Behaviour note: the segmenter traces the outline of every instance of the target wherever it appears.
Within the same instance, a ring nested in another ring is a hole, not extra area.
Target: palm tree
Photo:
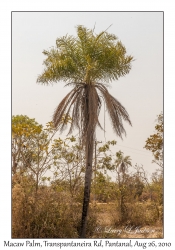
[[[122,121],[123,119],[131,125],[131,121],[127,112],[120,102],[109,93],[106,84],[110,83],[113,80],[118,80],[119,77],[124,76],[129,73],[131,66],[132,56],[127,56],[125,48],[116,36],[105,31],[95,35],[93,30],[90,30],[80,25],[77,28],[77,37],[70,36],[66,35],[56,40],[56,47],[42,53],[47,57],[44,62],[45,68],[44,72],[38,77],[37,82],[44,84],[51,84],[54,82],[63,81],[69,85],[73,86],[73,89],[65,96],[56,109],[53,116],[54,126],[62,131],[66,128],[67,123],[62,122],[63,114],[66,120],[69,115],[72,119],[69,131],[70,134],[75,128],[80,129],[82,141],[85,147],[86,159],[86,166],[83,204],[81,228],[80,237],[85,239],[86,233],[87,216],[89,204],[91,180],[92,174],[92,167],[94,140],[95,132],[97,125],[101,128],[102,127],[99,121],[99,115],[102,103],[102,97],[105,102],[115,133],[122,138],[122,133],[126,134]]]
[[[126,212],[125,201],[124,203],[125,195],[124,186],[126,182],[126,173],[128,169],[128,167],[132,165],[130,156],[124,156],[122,151],[118,151],[116,154],[116,158],[117,157],[115,161],[116,165],[115,164],[115,169],[117,172],[118,178],[118,182],[120,193],[120,204],[121,220],[123,221],[125,218]],[[122,175],[122,181],[120,177],[120,176],[120,172]]]
[[[116,162],[116,168],[119,168],[119,172],[122,172],[122,174],[125,174],[126,170],[127,172],[128,167],[132,165],[131,163],[131,159],[130,156],[124,156],[122,151],[118,151],[116,154],[117,160],[116,158],[115,164]]]

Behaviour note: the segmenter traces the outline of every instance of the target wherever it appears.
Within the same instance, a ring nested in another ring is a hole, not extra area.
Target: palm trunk
[[[86,234],[87,218],[89,205],[90,197],[90,191],[92,175],[92,167],[93,153],[94,137],[94,133],[91,133],[90,137],[88,139],[88,145],[86,145],[86,166],[85,179],[84,192],[83,207],[82,212],[81,229],[80,234],[80,238],[86,238]]]

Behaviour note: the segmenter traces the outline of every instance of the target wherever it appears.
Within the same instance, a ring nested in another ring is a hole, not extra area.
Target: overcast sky
[[[128,112],[133,126],[125,125],[127,136],[123,138],[123,141],[114,134],[106,112],[105,113],[105,125],[106,131],[105,136],[103,131],[97,130],[97,139],[101,141],[116,139],[117,145],[112,151],[122,150],[125,155],[130,155],[133,165],[137,163],[143,165],[150,175],[157,167],[156,165],[151,163],[153,159],[152,154],[143,148],[148,137],[155,132],[154,127],[155,127],[157,115],[163,110],[163,12],[14,12],[12,15],[12,115],[26,115],[31,118],[35,118],[37,122],[44,125],[51,120],[55,108],[66,94],[70,91],[70,87],[64,87],[64,82],[57,83],[52,86],[45,86],[36,84],[37,76],[42,73],[44,67],[42,64],[45,57],[41,52],[55,46],[56,39],[67,34],[76,36],[76,25],[83,25],[89,29],[93,29],[95,24],[95,33],[99,33],[112,25],[108,30],[109,33],[115,34],[124,45],[129,55],[132,55],[135,59],[132,64],[132,68],[129,74],[110,84],[109,92],[122,103]],[[102,124],[104,124],[104,110],[103,108],[100,117]]]

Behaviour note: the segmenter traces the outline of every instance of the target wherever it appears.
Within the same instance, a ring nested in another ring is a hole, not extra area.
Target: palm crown
[[[121,76],[123,76],[127,74],[131,68],[130,62],[132,61],[133,57],[126,55],[126,50],[125,48],[115,35],[107,33],[108,32],[104,31],[97,35],[94,35],[93,31],[86,28],[82,26],[77,26],[77,38],[67,35],[57,39],[56,42],[56,49],[54,48],[49,51],[42,52],[48,57],[44,62],[46,69],[43,74],[39,76],[38,81],[48,85],[49,82],[53,82],[62,80],[69,83],[90,83],[102,81],[108,83],[113,80],[117,80]]]
[[[44,62],[45,68],[43,74],[38,77],[37,81],[46,84],[57,82],[62,80],[74,86],[73,90],[65,97],[55,111],[53,120],[56,127],[60,127],[61,131],[66,127],[67,123],[61,123],[63,114],[66,114],[65,118],[71,115],[72,121],[69,133],[76,127],[81,128],[82,132],[82,137],[86,135],[88,128],[96,129],[95,128],[97,124],[101,127],[98,117],[102,102],[99,93],[101,94],[106,104],[113,126],[115,132],[121,137],[125,131],[122,122],[122,118],[131,124],[128,114],[123,106],[113,97],[109,93],[104,84],[109,82],[127,74],[131,68],[131,62],[133,57],[126,55],[126,50],[125,48],[115,35],[108,33],[104,31],[97,35],[94,35],[93,31],[81,26],[77,26],[77,37],[69,36],[67,35],[56,40],[56,48],[53,48],[49,51],[45,51],[43,52],[47,57]]]
[[[123,173],[125,173],[127,171],[128,167],[132,165],[131,163],[131,159],[130,156],[125,156],[124,157],[123,152],[120,151],[116,153],[116,156],[117,158],[115,162],[116,164],[116,168],[119,168],[119,171]]]

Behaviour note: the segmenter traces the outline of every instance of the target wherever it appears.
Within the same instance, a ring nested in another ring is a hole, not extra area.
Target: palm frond
[[[86,84],[81,83],[79,84],[77,83],[72,91],[71,90],[66,96],[60,103],[54,113],[53,119],[55,127],[59,127],[60,131],[63,131],[67,127],[67,123],[62,121],[62,116],[65,115],[65,122],[67,117],[71,117],[72,121],[68,133],[72,133],[73,130],[77,128],[81,131],[81,136],[85,139],[88,131],[95,131],[97,125],[102,129],[103,129],[100,123],[99,119],[99,115],[101,108],[102,102],[100,96],[101,94],[106,104],[106,107],[112,122],[113,128],[117,135],[122,138],[122,133],[126,134],[123,124],[122,120],[124,120],[131,125],[131,122],[128,114],[124,107],[114,97],[110,95],[107,89],[104,85],[100,83]]]
[[[98,94],[94,85],[83,84],[79,84],[62,100],[56,109],[54,113],[53,119],[55,126],[55,127],[59,127],[60,131],[62,131],[67,127],[67,123],[62,122],[62,116],[65,115],[65,119],[70,116],[72,120],[69,131],[68,133],[72,133],[73,129],[76,128],[80,129],[82,134],[81,134],[83,138],[85,138],[87,134],[88,131],[94,131],[94,130],[97,125],[101,127],[102,128],[98,118],[101,107],[101,100]]]
[[[127,122],[131,125],[132,125],[130,120],[129,115],[126,110],[121,104],[121,103],[116,100],[112,95],[110,95],[107,89],[104,85],[100,83],[96,83],[95,85],[102,95],[104,99],[106,106],[108,112],[113,126],[113,128],[117,135],[122,138],[122,133],[126,134],[126,132],[124,128],[122,120],[126,121]]]

